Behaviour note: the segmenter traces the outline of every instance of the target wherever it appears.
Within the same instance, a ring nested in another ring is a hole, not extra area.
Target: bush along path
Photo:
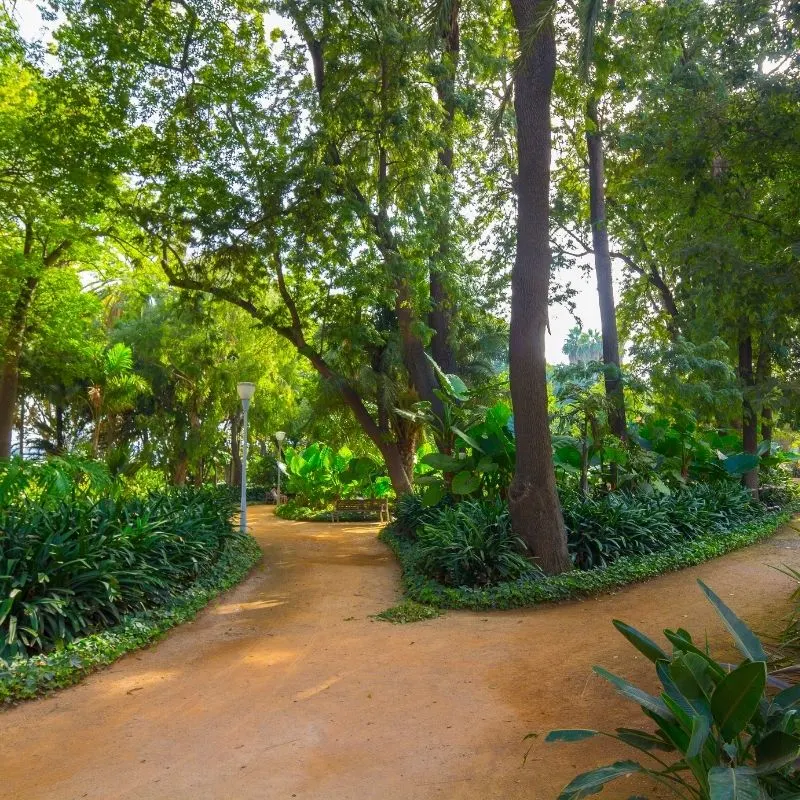
[[[522,800],[554,798],[580,772],[631,757],[625,746],[606,737],[592,737],[570,752],[545,742],[548,730],[570,728],[601,730],[640,726],[641,711],[635,703],[620,703],[612,686],[591,671],[598,663],[635,685],[653,691],[653,664],[632,650],[610,623],[618,618],[648,633],[681,624],[723,661],[735,661],[724,626],[696,587],[700,578],[757,632],[778,632],[791,609],[792,580],[772,566],[800,567],[797,533],[787,527],[768,540],[704,564],[579,602],[494,613],[449,613],[434,619],[407,607],[408,617],[424,618],[412,625],[393,625],[374,618],[398,598],[399,570],[391,552],[376,537],[378,525],[336,525],[279,520],[267,506],[251,509],[252,530],[264,552],[266,566],[158,643],[91,675],[78,686],[32,702],[9,706],[0,715],[0,735],[15,746],[0,749],[1,795],[10,800],[81,797],[87,800],[187,800],[197,798],[381,798],[385,800]],[[669,797],[634,775],[612,797],[646,796],[652,800]]]
[[[231,523],[232,508],[226,492],[208,488],[165,489],[143,493],[112,480],[107,471],[77,463],[24,464],[19,462],[0,469],[0,635],[0,702],[19,699],[78,681],[81,676],[150,641],[170,627],[191,617],[212,597],[240,580],[260,556],[254,540],[235,531]]]
[[[156,641],[172,628],[193,619],[210,601],[240,582],[261,559],[261,551],[253,538],[237,536],[230,540],[214,566],[187,588],[174,595],[162,606],[125,615],[120,623],[106,630],[79,638],[51,652],[27,657],[19,657],[0,665],[0,702],[10,702],[29,699],[56,689],[73,685],[95,670],[111,664],[125,654],[146,646]]]
[[[789,498],[782,507],[767,507],[751,501],[747,492],[737,486],[700,484],[664,498],[647,498],[610,495],[598,501],[568,498],[563,511],[568,522],[569,544],[574,563],[587,566],[554,576],[545,576],[520,555],[521,543],[513,535],[507,508],[499,503],[462,502],[456,505],[425,508],[416,497],[404,498],[398,505],[396,522],[382,531],[381,536],[400,560],[406,597],[410,600],[440,608],[483,610],[515,608],[593,595],[701,563],[766,539],[800,510],[798,500]]]

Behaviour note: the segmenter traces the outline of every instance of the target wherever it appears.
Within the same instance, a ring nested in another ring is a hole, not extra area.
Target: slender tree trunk
[[[231,435],[231,464],[230,485],[235,486],[241,486],[241,460],[239,440],[239,418],[237,413],[230,417]]]
[[[98,412],[98,414],[92,436],[92,447],[91,451],[93,459],[97,459],[99,455],[101,430],[102,418]]]
[[[9,458],[11,450],[11,439],[18,399],[17,397],[19,381],[19,363],[25,339],[28,312],[39,278],[34,276],[29,276],[23,285],[12,310],[8,323],[8,328],[2,354],[2,369],[0,373],[0,458]]]
[[[448,269],[452,247],[452,224],[454,135],[453,131],[456,111],[456,81],[460,48],[460,29],[459,24],[460,0],[453,0],[450,4],[450,14],[441,32],[443,43],[442,57],[439,66],[440,76],[436,83],[437,97],[443,112],[442,133],[444,144],[438,154],[438,172],[442,185],[437,229],[438,247],[430,266],[430,283],[431,310],[429,316],[429,325],[434,331],[431,343],[431,351],[434,359],[445,373],[455,373],[457,369],[452,343],[452,322],[455,311],[453,299],[444,279]]]
[[[606,395],[611,404],[609,412],[609,426],[612,434],[625,440],[627,431],[623,388],[620,373],[621,365],[613,284],[612,260],[610,255],[606,211],[603,142],[599,127],[597,100],[593,96],[587,104],[587,142],[591,224],[597,287],[599,299],[604,363],[613,369],[605,372],[605,387]]]
[[[556,58],[554,30],[550,21],[541,23],[547,0],[510,0],[522,46],[515,87],[518,157],[518,197],[517,250],[512,275],[510,342],[510,378],[517,446],[516,471],[509,492],[509,504],[515,531],[524,540],[544,571],[553,574],[571,569],[565,530],[556,488],[548,420],[545,348],[551,256],[549,245],[549,197],[551,144],[550,101]],[[538,28],[536,38],[531,42],[531,32]]]
[[[769,383],[772,373],[772,349],[770,345],[770,337],[764,333],[760,338],[756,370],[756,384],[761,391],[762,397],[768,397]],[[762,405],[761,412],[761,439],[771,443],[772,437],[773,410],[766,400]]]
[[[61,455],[65,449],[64,424],[64,406],[57,402],[55,409],[55,422],[56,444],[56,454]]]
[[[583,497],[588,497],[589,492],[588,475],[589,468],[588,427],[588,421],[584,419],[583,428],[583,433],[581,445],[581,462],[580,485],[580,492]]]
[[[762,408],[761,419],[761,434],[762,440],[770,443],[771,446],[773,431],[773,409],[766,405]]]
[[[752,339],[748,331],[744,331],[740,336],[738,346],[738,370],[743,392],[742,413],[742,425],[743,447],[744,453],[756,454],[758,445],[758,416],[755,412],[749,394],[755,384],[753,365],[753,356]],[[751,491],[754,497],[758,497],[759,482],[758,467],[743,474],[742,484]]]

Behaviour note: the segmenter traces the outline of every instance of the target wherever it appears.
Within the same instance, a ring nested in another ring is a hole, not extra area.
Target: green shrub
[[[38,502],[13,502],[0,510],[0,659],[44,651],[116,622],[124,612],[160,605],[212,567],[228,540],[236,536],[229,522],[230,508],[226,493],[210,489],[181,488],[141,497],[109,497],[97,500],[85,494],[56,502],[48,495],[41,495]]]
[[[481,588],[444,586],[424,573],[419,564],[418,543],[404,535],[398,535],[393,526],[386,527],[379,537],[393,549],[401,564],[406,596],[418,602],[442,608],[481,610],[526,607],[541,603],[595,595],[679,569],[698,564],[761,541],[770,536],[800,508],[795,505],[765,515],[745,524],[723,531],[710,531],[692,539],[687,538],[665,550],[646,555],[623,557],[608,566],[589,570],[576,570],[555,576],[525,575],[515,580]]]
[[[443,508],[417,532],[419,564],[426,573],[448,586],[484,586],[498,582],[512,580],[535,570],[523,554],[525,549],[523,542],[512,532],[510,518],[505,506],[499,503],[493,504],[474,501],[463,501],[455,506]]]
[[[773,677],[768,683],[766,652],[758,639],[712,591],[699,581],[701,587],[723,620],[744,660],[737,666],[717,662],[702,645],[696,644],[685,629],[663,631],[673,648],[669,655],[654,642],[623,622],[614,621],[614,625],[643,656],[652,661],[664,691],[656,697],[597,666],[595,672],[610,682],[623,697],[640,705],[644,714],[656,725],[656,732],[619,727],[613,735],[587,729],[550,731],[547,742],[579,742],[602,734],[640,750],[648,759],[647,766],[635,761],[622,761],[579,775],[561,793],[558,800],[577,800],[598,793],[609,782],[636,774],[646,775],[681,798],[691,797],[700,800],[762,800],[793,800],[800,796],[800,774],[797,760],[800,755],[800,690]],[[676,755],[667,763],[658,755],[660,751]],[[780,691],[767,689],[778,684]]]
[[[759,499],[762,504],[771,507],[782,507],[797,500],[800,496],[800,486],[794,479],[791,467],[787,464],[762,467],[759,474],[761,485],[759,493]],[[794,462],[792,466],[796,466],[798,462]]]
[[[427,506],[419,495],[411,492],[400,496],[396,502],[394,511],[396,522],[396,528],[401,532],[413,536],[427,523],[435,519],[443,507],[447,505],[445,500],[438,506]]]
[[[326,511],[318,508],[309,508],[302,505],[295,499],[291,499],[278,506],[275,510],[276,515],[283,519],[299,521],[311,521],[321,517],[326,517],[330,521],[330,510]]]
[[[6,663],[0,662],[0,704],[29,699],[41,694],[76,683],[86,675],[101,667],[111,663],[126,653],[149,644],[161,636],[169,629],[191,619],[213,598],[241,581],[261,558],[261,551],[255,540],[248,536],[236,537],[228,540],[219,558],[211,569],[178,593],[172,596],[166,604],[124,615],[119,625],[82,637],[49,652],[26,657],[17,657]]]
[[[562,494],[562,507],[568,534],[568,544],[575,566],[581,570],[607,565],[622,557],[654,553],[689,539],[714,531],[728,530],[763,516],[764,510],[740,484],[729,481],[721,481],[712,484],[694,483],[668,494],[616,492],[586,499],[575,492]]]

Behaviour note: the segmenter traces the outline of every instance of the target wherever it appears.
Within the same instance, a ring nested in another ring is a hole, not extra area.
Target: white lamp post
[[[276,507],[281,505],[281,467],[280,465],[282,461],[282,444],[287,434],[283,431],[277,431],[275,434],[275,438],[278,444],[277,485],[277,490]]]
[[[256,388],[255,384],[250,382],[239,382],[237,386],[238,395],[242,403],[243,411],[243,433],[241,479],[240,529],[244,533],[247,528],[247,467],[248,445],[248,415],[249,405]]]

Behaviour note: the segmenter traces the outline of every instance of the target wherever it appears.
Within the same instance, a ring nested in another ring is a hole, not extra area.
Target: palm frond
[[[588,79],[590,69],[594,60],[597,29],[599,20],[603,5],[603,0],[581,0],[579,8],[580,17],[579,21],[581,34],[579,60],[580,77],[584,80]]]

